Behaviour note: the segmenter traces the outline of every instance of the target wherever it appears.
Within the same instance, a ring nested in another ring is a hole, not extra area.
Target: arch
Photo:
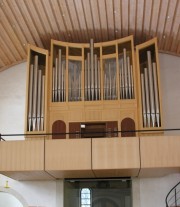
[[[52,139],[66,139],[66,125],[64,121],[60,120],[57,120],[53,123],[52,128],[52,133],[61,133],[63,134],[53,135],[52,134]]]
[[[28,205],[26,201],[22,196],[22,195],[18,193],[18,192],[13,189],[9,188],[7,188],[0,186],[0,192],[8,193],[15,197],[23,206],[24,207],[28,207]]]
[[[129,118],[124,118],[121,123],[121,132],[122,130],[121,135],[121,137],[134,137],[136,136],[135,131],[135,123],[133,119]]]
[[[99,199],[98,199],[93,202],[93,206],[96,207],[96,206],[101,207],[118,207],[119,205],[114,201],[108,198],[101,198]]]
[[[91,197],[91,189],[89,188],[82,188],[80,191],[80,206],[92,207],[90,206],[92,206],[91,203],[92,198]]]

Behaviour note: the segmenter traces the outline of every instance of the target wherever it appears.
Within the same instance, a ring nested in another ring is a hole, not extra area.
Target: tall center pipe
[[[90,61],[91,75],[91,94],[92,92],[91,97],[93,101],[94,99],[94,46],[93,39],[90,39]]]

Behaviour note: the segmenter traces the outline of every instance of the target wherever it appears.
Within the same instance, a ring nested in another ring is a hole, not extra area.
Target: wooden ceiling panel
[[[87,29],[89,36],[89,37],[94,39],[94,42],[96,42],[95,36],[95,32],[93,26],[92,14],[91,11],[90,4],[89,0],[81,0],[84,12],[84,17],[86,21]]]
[[[134,35],[135,30],[136,26],[136,0],[131,0],[131,2],[129,6],[129,35]]]
[[[144,14],[145,4],[145,0],[137,0],[136,11],[137,9],[136,16],[136,23],[135,38],[135,43],[138,44],[141,42],[141,38],[144,21]]]
[[[95,42],[100,42],[117,39],[132,34],[134,35],[135,44],[138,44],[157,36],[158,38],[158,44],[160,51],[180,56],[180,1],[178,0],[93,0],[55,0],[51,1],[47,0],[0,0],[0,71],[22,61],[26,60],[27,53],[26,48],[27,44],[32,44],[42,48],[50,49],[50,43],[51,39],[73,42],[89,42],[92,37]]]
[[[163,0],[161,5],[160,12],[159,20],[157,30],[157,36],[159,40],[159,49],[161,50],[163,49],[163,45],[165,41],[165,37],[164,33],[167,20],[167,17],[169,5],[170,1],[168,0]]]
[[[21,12],[22,16],[22,19],[24,19],[25,24],[22,23],[23,25],[23,28],[25,31],[27,26],[28,29],[29,29],[29,34],[24,33],[26,34],[28,38],[31,38],[31,35],[35,43],[35,45],[40,47],[44,48],[44,45],[40,37],[40,35],[36,29],[36,28],[32,19],[25,3],[24,0],[18,0],[15,2],[17,5],[17,6]],[[18,21],[22,21],[20,18]],[[30,43],[32,42],[27,42]],[[25,27],[24,24],[25,25],[26,25]],[[33,42],[32,43],[33,45]]]
[[[5,45],[6,44],[7,46],[13,54],[16,61],[20,61],[22,59],[12,40],[10,38],[6,31],[1,23],[0,24],[1,37]],[[1,48],[2,50],[3,52],[3,48]],[[8,45],[7,43],[8,41]]]
[[[101,0],[97,1],[98,3],[98,9],[100,21],[101,30],[102,34],[102,41],[107,41],[108,39],[108,31],[107,33],[108,29],[107,20],[106,9],[105,0]]]
[[[81,0],[74,0],[74,3],[76,11],[79,24],[80,28],[81,28],[82,42],[88,42],[90,38],[88,33],[86,19],[85,21],[85,16],[83,6]]]
[[[142,34],[141,37],[143,41],[149,40],[150,39],[149,36],[149,29],[151,25],[152,10],[153,6],[153,0],[145,0],[144,5],[144,15],[143,13],[144,18],[142,30]]]
[[[109,39],[107,40],[111,40],[115,39],[115,31],[114,18],[114,14],[115,10],[114,9],[113,0],[105,0],[106,10],[107,21],[108,35]]]
[[[98,5],[98,1],[96,0],[92,0],[91,2],[90,0],[91,8],[92,17],[94,29],[95,32],[96,42],[101,42],[102,37],[101,36],[101,28],[99,15],[98,10],[99,12],[98,8],[99,10]]]
[[[122,37],[125,37],[129,35],[129,0],[125,1],[122,1],[122,10],[121,8],[122,12],[122,18],[121,16],[122,20],[122,29],[123,27],[122,33]]]

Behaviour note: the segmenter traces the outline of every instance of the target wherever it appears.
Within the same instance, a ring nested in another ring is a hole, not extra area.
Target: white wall
[[[26,63],[22,63],[7,70],[0,73],[0,134],[24,133],[24,122],[25,100],[26,74]],[[180,85],[180,58],[164,54],[160,54],[161,75],[163,112],[164,118],[164,128],[180,128],[180,97],[179,93]],[[12,180],[4,176],[0,175],[0,186],[5,185],[6,180],[9,180],[9,186],[22,194],[22,195],[29,205],[51,207],[63,207],[63,181],[36,181],[20,182]],[[180,179],[180,174],[173,174],[168,176],[159,178],[140,178],[133,179],[133,189],[134,207],[165,207],[165,202],[164,200],[167,193]],[[3,137],[6,139],[23,139],[23,137]],[[180,134],[179,130],[178,132],[167,132],[171,134]]]
[[[25,104],[26,82],[26,63],[21,63],[0,73],[0,133],[3,134],[20,134],[24,133]],[[24,139],[24,137],[3,137],[6,139]]]

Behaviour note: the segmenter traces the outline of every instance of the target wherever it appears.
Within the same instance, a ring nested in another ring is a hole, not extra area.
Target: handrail
[[[0,135],[0,142],[1,140],[4,141],[6,140],[2,138],[1,133]]]
[[[178,207],[177,204],[177,202],[180,198],[179,196],[177,199],[177,194],[178,194],[176,190],[177,186],[180,185],[180,182],[178,182],[169,192],[166,197],[165,201],[166,203],[166,207],[170,207],[168,204],[168,203],[174,196],[175,199],[175,201],[176,202],[172,203],[176,205],[173,207]],[[168,201],[168,199],[169,195],[174,191],[172,190],[176,191],[173,193],[176,193],[172,196],[171,197]],[[180,192],[179,190],[178,192]]]

